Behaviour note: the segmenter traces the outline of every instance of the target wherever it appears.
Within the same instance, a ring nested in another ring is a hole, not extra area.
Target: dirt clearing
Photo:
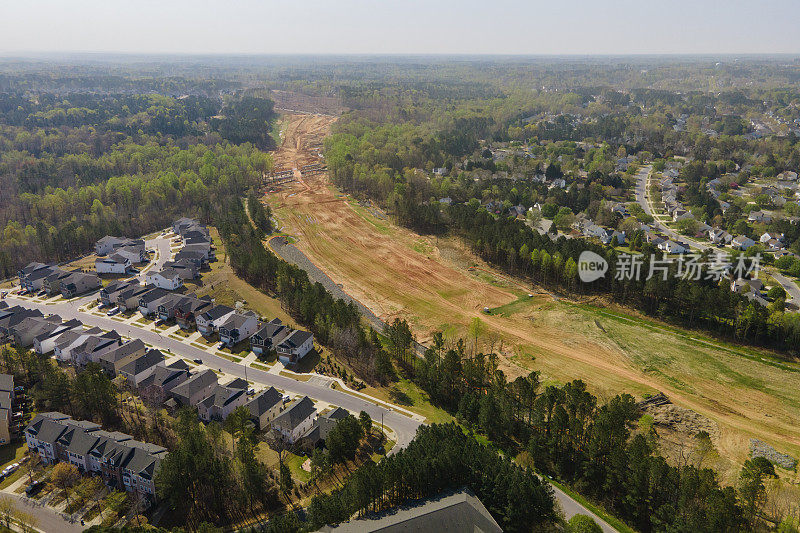
[[[362,302],[385,321],[398,317],[407,319],[421,342],[429,340],[431,332],[440,328],[452,337],[466,336],[470,320],[479,316],[487,327],[479,342],[481,349],[492,348],[503,355],[501,367],[510,379],[534,369],[541,370],[545,379],[560,382],[581,378],[603,399],[624,391],[639,396],[664,390],[675,403],[712,420],[719,426],[719,452],[740,463],[749,453],[749,439],[754,436],[796,456],[800,453],[800,375],[742,356],[737,351],[720,349],[714,341],[699,343],[696,334],[686,335],[657,328],[645,320],[612,318],[599,309],[562,302],[520,281],[506,278],[470,254],[459,242],[422,236],[397,226],[375,206],[340,193],[330,183],[325,173],[301,179],[266,197],[285,233],[296,239],[295,245],[348,293]],[[296,168],[320,161],[308,147],[317,145],[329,130],[335,118],[310,115],[288,115],[281,148],[275,153],[276,168]],[[491,314],[483,313],[484,306],[491,309]]]

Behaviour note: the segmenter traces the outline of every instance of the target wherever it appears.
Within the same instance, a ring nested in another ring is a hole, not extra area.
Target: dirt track
[[[523,287],[518,283],[497,283],[502,277],[488,265],[481,263],[453,241],[437,242],[391,224],[374,206],[361,204],[335,190],[324,173],[294,183],[267,197],[286,233],[297,238],[296,246],[334,281],[385,321],[399,316],[408,320],[420,341],[427,342],[432,331],[440,329],[453,336],[466,336],[469,321],[478,316],[488,327],[482,343],[502,352],[500,367],[510,379],[535,368],[542,371],[544,378],[562,382],[582,378],[602,397],[625,391],[640,395],[646,392],[664,391],[676,403],[720,422],[720,452],[738,462],[746,456],[749,436],[756,436],[776,445],[788,445],[790,451],[800,450],[796,421],[800,413],[800,381],[800,374],[791,374],[676,335],[648,329],[635,321],[613,321],[552,300],[551,296]],[[287,117],[284,142],[275,155],[276,167],[295,168],[318,161],[307,147],[321,141],[335,119],[323,116],[295,115]],[[502,308],[490,316],[482,312],[483,307]],[[773,388],[773,384],[784,383],[787,387]],[[736,397],[736,403],[724,401]]]
[[[376,217],[379,213],[335,192],[331,187],[326,174],[320,174],[296,183],[277,194],[269,196],[269,200],[284,226],[283,230],[299,238],[296,245],[333,279],[342,284],[344,290],[365,304],[385,321],[399,316],[408,320],[422,342],[436,329],[450,330],[454,335],[465,335],[468,324],[475,316],[487,323],[489,334],[503,339],[505,350],[511,357],[517,345],[532,345],[536,356],[554,352],[590,367],[602,366],[604,370],[627,374],[623,379],[640,380],[643,385],[651,385],[648,380],[627,369],[618,351],[551,328],[535,327],[528,316],[499,317],[482,314],[483,307],[495,308],[515,301],[519,296],[519,288],[504,288],[477,278],[475,274],[444,260],[434,242]],[[308,135],[315,137],[325,132],[333,122],[333,117],[290,116],[283,143],[275,155],[276,166],[284,168],[306,164],[312,159],[303,149]],[[512,362],[509,356],[501,365],[512,377],[528,371]]]

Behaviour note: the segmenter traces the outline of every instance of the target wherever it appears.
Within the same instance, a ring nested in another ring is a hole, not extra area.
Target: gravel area
[[[778,452],[770,445],[758,439],[751,439],[750,444],[752,457],[765,457],[771,462],[789,470],[794,470],[797,464],[797,460],[789,455]]]

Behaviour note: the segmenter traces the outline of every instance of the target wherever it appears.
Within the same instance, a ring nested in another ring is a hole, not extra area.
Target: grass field
[[[560,383],[582,378],[601,399],[626,391],[639,398],[662,390],[673,402],[709,418],[719,427],[715,440],[721,455],[740,464],[749,454],[749,439],[754,436],[795,457],[800,456],[800,374],[795,362],[782,362],[773,354],[733,346],[620,311],[563,301],[518,280],[508,279],[480,261],[453,239],[436,239],[419,235],[393,224],[375,208],[349,199],[332,187],[323,174],[266,197],[284,232],[295,238],[297,246],[348,292],[386,320],[398,316],[408,320],[419,340],[425,343],[434,330],[444,330],[450,339],[465,335],[470,320],[479,316],[486,326],[479,348],[492,348],[503,356],[501,368],[511,380],[536,368],[546,382]],[[481,312],[485,306],[492,310],[489,314]]]

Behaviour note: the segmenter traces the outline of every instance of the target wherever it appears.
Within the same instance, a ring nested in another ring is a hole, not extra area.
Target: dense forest
[[[174,219],[187,214],[210,220],[213,204],[244,195],[271,166],[271,157],[259,148],[270,147],[264,126],[274,118],[271,101],[255,97],[232,97],[226,100],[195,97],[175,98],[151,94],[107,96],[80,93],[62,97],[44,93],[33,97],[19,93],[0,93],[0,190],[0,225],[3,237],[0,247],[0,277],[10,277],[18,267],[30,261],[64,261],[86,253],[97,239],[109,233],[137,237],[167,226]],[[208,123],[212,115],[229,110],[217,121],[218,133]]]

